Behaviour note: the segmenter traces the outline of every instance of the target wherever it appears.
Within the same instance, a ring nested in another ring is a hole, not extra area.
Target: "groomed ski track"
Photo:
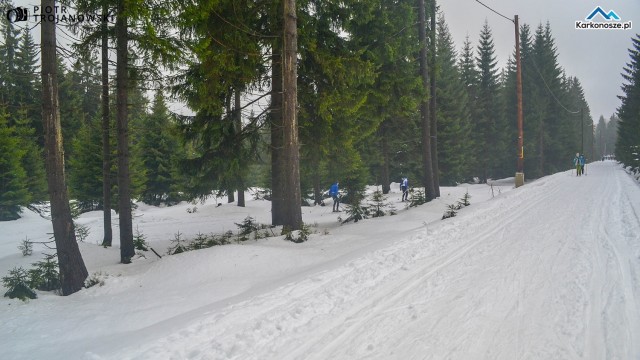
[[[462,210],[455,218],[418,225],[409,230],[393,229],[394,217],[379,219],[388,222],[391,231],[376,236],[395,236],[388,245],[323,267],[255,296],[199,309],[186,326],[164,337],[99,358],[140,359],[640,359],[640,187],[613,162],[588,164],[586,176],[578,177],[568,171],[549,176],[480,204],[472,204],[473,211]]]

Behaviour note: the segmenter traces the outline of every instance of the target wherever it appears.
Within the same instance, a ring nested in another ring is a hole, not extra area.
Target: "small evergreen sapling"
[[[442,218],[442,220],[453,217],[455,217],[457,213],[456,205],[454,204],[452,204],[447,206],[447,210],[444,214]]]
[[[207,236],[201,233],[198,233],[194,239],[193,239],[189,245],[189,250],[196,250],[203,249],[209,247],[207,244],[208,244],[208,240],[209,240]]]
[[[358,222],[360,220],[366,219],[369,215],[369,211],[368,207],[362,206],[362,202],[363,198],[362,194],[358,193],[354,193],[351,200],[351,204],[346,211],[348,217],[341,223],[346,223],[350,221]]]
[[[90,228],[86,225],[74,223],[75,229],[75,231],[76,237],[78,241],[83,242],[87,239],[90,233]]]
[[[84,284],[85,288],[89,288],[94,286],[96,285],[103,286],[108,275],[105,273],[100,272],[96,272],[86,279]]]
[[[9,290],[4,294],[4,297],[8,297],[11,299],[17,298],[25,302],[28,299],[37,299],[37,294],[29,287],[28,283],[29,283],[27,271],[20,267],[13,269],[9,271],[9,275],[2,278],[2,282],[4,287]]]
[[[242,235],[248,235],[259,229],[259,224],[255,222],[255,219],[250,216],[247,216],[241,224],[235,223],[235,225],[239,228],[241,236]]]
[[[169,255],[174,255],[185,252],[185,251],[189,250],[187,243],[186,245],[186,240],[182,238],[182,234],[178,231],[174,236],[174,239],[170,241],[173,245],[169,247],[168,252]]]
[[[371,209],[370,213],[372,217],[380,217],[386,214],[384,210],[388,205],[388,203],[386,203],[386,199],[382,191],[378,189],[372,195],[371,201],[369,204]]]
[[[282,234],[285,235],[285,240],[290,241],[296,243],[300,243],[304,242],[308,240],[311,233],[311,228],[309,225],[303,224],[300,230],[292,231],[287,227],[283,227]]]
[[[58,270],[58,263],[55,259],[57,255],[45,255],[45,260],[31,264],[35,267],[29,270],[29,275],[30,279],[29,283],[30,287],[43,291],[50,291],[59,289],[61,286],[60,278]]]
[[[423,189],[419,188],[413,189],[414,188],[410,189],[411,199],[411,203],[410,201],[409,207],[415,207],[423,204],[426,203],[426,197]]]
[[[134,247],[136,250],[147,251],[149,250],[147,241],[146,240],[146,235],[140,232],[138,226],[136,226],[136,234],[134,235],[133,244],[134,242]]]
[[[29,256],[32,254],[33,248],[33,242],[32,242],[27,238],[29,237],[25,237],[25,238],[18,247],[19,250],[21,250],[23,256]]]
[[[469,200],[471,197],[467,191],[464,196],[460,199],[459,203],[465,207],[470,205],[470,201]]]

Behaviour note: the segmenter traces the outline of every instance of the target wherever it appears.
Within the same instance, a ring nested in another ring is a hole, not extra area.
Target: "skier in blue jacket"
[[[336,182],[330,186],[329,194],[333,199],[334,203],[333,204],[333,212],[338,212],[339,210],[339,205],[340,201],[339,194],[339,184],[336,180]]]
[[[585,159],[584,154],[580,154],[579,159],[580,163],[580,167],[581,175],[584,175],[585,169]]]
[[[408,200],[409,187],[408,186],[408,180],[405,176],[404,178],[403,176],[401,184],[402,196],[402,200],[403,202],[407,200]]]

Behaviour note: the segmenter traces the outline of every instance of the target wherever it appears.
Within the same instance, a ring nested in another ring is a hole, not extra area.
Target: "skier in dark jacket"
[[[402,200],[403,202],[408,200],[409,187],[408,186],[408,180],[405,176],[404,178],[403,176],[401,184],[402,196]]]
[[[333,212],[338,212],[339,210],[339,205],[340,201],[339,194],[339,184],[336,180],[336,182],[330,186],[329,194],[333,199],[334,203],[333,204]]]

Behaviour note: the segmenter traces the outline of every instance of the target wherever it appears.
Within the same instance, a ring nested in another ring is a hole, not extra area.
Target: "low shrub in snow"
[[[61,287],[60,278],[58,270],[58,263],[56,259],[56,255],[45,255],[45,259],[33,264],[34,268],[29,270],[29,283],[30,287],[45,291],[50,291],[59,289]]]
[[[18,247],[19,250],[21,250],[23,256],[29,256],[32,254],[33,248],[33,242],[32,242],[27,238],[29,237],[25,237],[25,238]]]
[[[311,227],[305,224],[303,224],[301,229],[299,230],[292,231],[286,227],[283,227],[282,233],[285,237],[285,240],[294,242],[295,243],[300,243],[304,242],[308,240],[311,233]]]
[[[103,286],[108,275],[104,273],[100,272],[96,272],[87,278],[84,283],[85,288],[89,288],[97,285],[99,286]]]
[[[74,223],[76,239],[81,242],[84,242],[88,237],[90,232],[90,228],[86,225],[85,225]]]
[[[447,210],[446,211],[442,217],[442,220],[456,216],[458,208],[457,208],[455,204],[452,204],[447,206]]]
[[[11,299],[17,298],[24,301],[28,299],[36,299],[37,295],[29,286],[28,274],[27,271],[20,267],[10,270],[8,276],[2,277],[2,283],[8,290],[4,295],[4,297],[8,297]]]
[[[144,234],[140,232],[138,227],[136,225],[136,233],[133,239],[134,247],[136,250],[147,251],[149,250],[149,245]]]

